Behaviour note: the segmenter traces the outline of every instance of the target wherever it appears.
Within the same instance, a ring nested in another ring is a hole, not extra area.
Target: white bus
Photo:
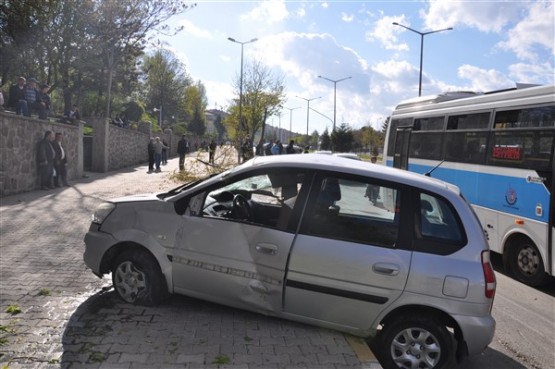
[[[492,251],[502,254],[504,266],[517,279],[531,286],[541,285],[554,275],[555,263],[553,254],[555,238],[555,159],[555,86],[538,86],[480,94],[463,92],[424,97],[408,100],[399,104],[392,113],[386,137],[384,160],[387,165],[429,175],[458,185],[466,198],[473,206],[484,227]]]

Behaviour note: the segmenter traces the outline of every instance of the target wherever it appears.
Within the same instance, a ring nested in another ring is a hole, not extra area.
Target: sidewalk
[[[131,306],[120,301],[112,290],[110,278],[97,279],[84,265],[82,255],[84,249],[83,238],[90,224],[90,217],[95,207],[105,199],[140,193],[163,191],[179,185],[169,179],[170,173],[178,168],[178,159],[174,158],[158,173],[147,174],[148,167],[144,165],[107,173],[87,173],[88,177],[71,182],[72,187],[24,193],[0,199],[0,368],[120,368],[124,369],[153,368],[213,368],[252,369],[303,368],[307,369],[344,368],[377,369],[381,368],[362,340],[341,333],[269,317],[175,295],[168,304],[156,307]]]

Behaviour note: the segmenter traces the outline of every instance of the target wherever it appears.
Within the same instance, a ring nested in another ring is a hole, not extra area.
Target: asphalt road
[[[0,199],[0,367],[5,368],[235,368],[380,368],[375,362],[362,360],[346,336],[340,333],[266,317],[183,297],[174,297],[168,305],[151,308],[135,307],[121,302],[109,288],[109,278],[98,279],[82,264],[83,237],[89,225],[91,212],[102,200],[137,193],[163,191],[176,185],[167,176],[177,165],[177,160],[172,158],[159,174],[147,174],[144,166],[103,174],[89,174],[89,178],[73,182],[73,187],[46,191],[35,191]],[[555,282],[543,289],[530,288],[502,274],[497,268],[498,287],[493,312],[497,322],[497,330],[491,346],[481,355],[468,358],[453,369],[555,369]]]

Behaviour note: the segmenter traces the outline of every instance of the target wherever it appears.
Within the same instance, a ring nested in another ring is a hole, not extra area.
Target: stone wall
[[[0,197],[6,196],[22,192],[31,191],[39,188],[39,177],[36,161],[37,143],[43,138],[46,131],[61,132],[64,136],[63,144],[68,158],[68,180],[82,177],[84,173],[83,166],[84,157],[83,146],[83,133],[84,123],[80,122],[74,125],[41,120],[29,117],[18,116],[12,113],[0,112]],[[138,129],[121,128],[111,124],[104,118],[92,118],[87,120],[87,124],[93,127],[91,171],[100,172],[105,172],[148,162],[148,153],[147,148],[151,133],[150,124],[139,125]],[[168,158],[177,156],[177,145],[180,137],[173,134],[168,128],[165,132],[153,133],[151,137],[159,137],[165,141],[170,148]],[[191,143],[194,139],[188,138]]]
[[[20,116],[10,113],[0,112],[0,197],[22,192],[30,191],[39,188],[39,175],[36,161],[37,143],[44,138],[44,133],[49,130],[55,133],[60,132],[64,135],[63,144],[68,160],[68,180],[83,177],[83,123],[74,125],[58,123]]]
[[[134,129],[122,128],[112,124],[109,124],[108,143],[108,158],[109,156],[108,170],[114,170],[146,162],[148,161],[148,155],[147,148],[149,140],[149,135]]]

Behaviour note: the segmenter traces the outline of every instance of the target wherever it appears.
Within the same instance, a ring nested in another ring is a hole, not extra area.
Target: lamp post
[[[349,79],[353,78],[349,76],[338,80],[333,80],[323,76],[319,75],[318,78],[324,79],[333,83],[334,83],[334,110],[333,127],[333,131],[335,131],[336,125],[336,89],[337,83],[348,79]]]
[[[162,131],[163,131],[162,122],[162,105],[160,105],[160,108],[153,108],[154,113],[155,112],[159,112],[159,126]]]
[[[400,24],[396,22],[391,23],[395,25],[402,27],[420,35],[421,37],[420,63],[419,82],[419,91],[418,96],[420,97],[421,96],[422,84],[422,78],[423,56],[423,52],[424,36],[428,35],[429,34],[436,33],[444,31],[453,30],[453,28],[451,27],[443,29],[430,31],[428,32],[421,32],[413,29],[404,25]]]
[[[240,76],[240,86],[239,107],[239,125],[240,129],[243,128],[242,113],[242,99],[243,79],[243,55],[244,45],[250,43],[252,43],[258,40],[257,38],[254,38],[248,41],[243,42],[235,40],[234,38],[228,36],[228,40],[232,42],[237,43],[241,45],[241,55]]]
[[[302,107],[289,108],[285,107],[290,111],[290,123],[289,136],[289,140],[291,139],[292,135],[292,111],[298,109]]]
[[[309,119],[310,105],[310,101],[315,100],[320,98],[322,97],[319,97],[308,99],[298,96],[295,97],[297,97],[306,101],[307,101],[307,137],[309,136]]]

